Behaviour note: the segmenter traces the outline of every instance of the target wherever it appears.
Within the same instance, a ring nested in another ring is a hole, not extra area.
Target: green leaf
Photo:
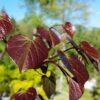
[[[48,98],[50,98],[55,92],[56,85],[56,81],[55,74],[53,73],[51,73],[50,77],[48,77],[44,75],[42,76],[43,88]]]

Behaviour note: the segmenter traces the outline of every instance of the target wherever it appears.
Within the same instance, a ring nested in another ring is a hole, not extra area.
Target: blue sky
[[[91,12],[90,17],[89,20],[90,18],[89,22],[89,26],[100,27],[100,0],[92,0],[91,4],[90,2],[90,6]]]
[[[10,16],[16,18],[16,20],[20,20],[24,17],[26,10],[23,6],[22,8],[22,0],[0,0],[0,10],[4,8],[5,8],[5,9]],[[91,12],[88,24],[88,26],[95,27],[100,27],[100,0],[92,0],[92,2],[90,4],[90,8]]]
[[[9,16],[10,15],[12,17],[16,18],[16,20],[19,20],[23,18],[25,14],[26,10],[23,6],[22,8],[22,0],[0,0],[0,10],[3,9],[5,9]]]

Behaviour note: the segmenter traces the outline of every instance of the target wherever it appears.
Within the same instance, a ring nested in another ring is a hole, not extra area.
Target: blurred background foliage
[[[92,44],[98,49],[98,50],[100,54],[100,29],[98,28],[87,28],[86,25],[87,22],[89,17],[89,9],[88,2],[90,1],[84,0],[23,0],[22,4],[27,10],[26,16],[21,20],[17,22],[16,21],[13,17],[12,19],[12,23],[13,21],[14,28],[11,33],[11,35],[18,34],[22,33],[20,34],[30,35],[30,36],[36,31],[36,27],[44,25],[45,26],[49,27],[55,24],[61,24],[65,22],[66,21],[70,21],[75,24],[76,32],[74,39],[76,42],[77,44],[79,41],[86,40]],[[9,96],[18,91],[22,90],[24,91],[31,86],[32,86],[36,87],[38,92],[46,99],[44,100],[48,100],[42,88],[41,83],[41,74],[40,76],[41,71],[40,69],[36,71],[34,70],[29,70],[23,73],[19,73],[18,66],[17,67],[14,63],[10,58],[6,52],[4,56],[0,61],[0,96]],[[94,94],[95,96],[93,97],[93,93],[90,93],[89,90],[86,90],[81,100],[87,100],[92,100],[92,98],[96,98],[95,100],[100,100],[98,99],[100,96],[100,80],[99,76],[100,74],[95,71],[92,67],[93,66],[89,64],[88,67],[89,75],[90,73],[90,78],[94,78],[97,80],[97,84],[98,90],[97,88]],[[55,98],[55,100],[64,100],[64,96],[66,99],[67,95],[68,94],[61,93],[61,96],[59,92],[62,88],[65,91],[69,90],[67,88],[67,86],[65,89],[66,82],[60,71],[57,69],[56,71],[55,68],[53,65],[49,65],[48,73],[47,73],[49,76],[49,72],[55,70],[56,78],[59,80],[64,82],[57,82],[58,86],[57,91]],[[0,42],[0,55],[2,54],[5,48],[5,44],[1,41]],[[55,52],[54,48],[50,53],[50,55],[54,53]],[[60,89],[58,88],[61,87]]]

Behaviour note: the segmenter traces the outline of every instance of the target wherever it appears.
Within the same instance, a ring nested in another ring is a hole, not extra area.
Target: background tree
[[[86,22],[86,21],[88,18],[89,14],[88,3],[90,1],[80,0],[24,0],[24,4],[27,9],[28,9],[28,13],[32,12],[36,14],[37,15],[41,15],[42,18],[45,19],[49,18],[49,21],[52,21],[52,23],[48,23],[51,24],[52,24],[55,19],[56,22],[63,22],[67,20],[80,24],[81,21],[81,24],[85,22]],[[44,22],[47,23],[47,21]]]

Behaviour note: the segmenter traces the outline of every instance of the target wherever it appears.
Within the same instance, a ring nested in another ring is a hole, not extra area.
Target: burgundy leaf
[[[26,94],[28,98],[27,100],[35,100],[37,95],[37,94],[36,90],[32,87],[30,88],[26,91]]]
[[[73,72],[73,70],[71,65],[69,61],[63,52],[59,50],[60,51],[57,51],[58,56],[60,57],[63,63],[72,74]]]
[[[84,52],[91,62],[91,64],[92,62],[97,71],[99,71],[98,65],[99,55],[96,49],[86,41],[82,41],[80,44],[81,47]]]
[[[16,35],[14,36],[8,41],[7,46],[7,51],[10,56],[15,62],[19,67],[20,71],[28,69],[35,69],[41,67],[41,64],[42,66],[44,60],[47,58],[48,54],[48,49],[45,45],[41,38],[37,37],[34,41],[30,39],[27,37],[20,35]]]
[[[97,71],[99,71],[98,62],[98,60],[94,59],[86,53],[87,56]]]
[[[74,74],[73,72],[75,78],[76,78],[78,82],[80,85],[80,86],[84,86],[85,82],[89,79],[89,75],[86,68],[83,63],[79,60],[78,59],[76,56],[72,56],[74,57],[71,57],[69,61],[70,61],[71,67],[72,65],[73,70]]]
[[[64,26],[63,24],[62,26],[65,31],[66,32],[67,32],[70,37],[73,38],[73,37],[75,33],[75,29],[74,31],[73,26],[70,22],[66,22]]]
[[[35,100],[37,95],[37,94],[36,90],[32,87],[30,88],[24,93],[19,92],[14,94],[11,98],[11,100],[14,100],[12,99],[17,100]]]
[[[40,35],[42,38],[46,39],[46,40],[50,46],[51,45],[52,45],[49,34],[49,31],[47,30],[43,27],[39,27],[38,26],[37,31]]]
[[[57,51],[58,55],[61,59],[63,63],[66,67],[74,76],[74,78],[75,76],[77,80],[81,86],[84,86],[84,83],[88,80],[89,76],[87,71],[83,63],[79,60],[78,59],[76,56],[71,57],[70,60],[68,59],[62,51]]]
[[[82,96],[83,92],[82,89],[78,83],[74,80],[70,78],[69,81],[69,100],[80,100],[78,99]]]
[[[7,14],[4,12],[3,11],[1,15],[0,13],[0,40],[4,38],[7,34],[10,34],[8,33],[12,30],[13,26],[11,21]]]
[[[80,44],[82,49],[90,56],[95,59],[99,59],[99,55],[96,49],[86,41],[82,41]]]
[[[53,47],[59,43],[60,41],[60,40],[55,33],[51,30],[47,30],[43,27],[38,27],[37,30],[38,34],[39,33],[41,37],[45,39],[48,43],[50,47],[52,46]]]

